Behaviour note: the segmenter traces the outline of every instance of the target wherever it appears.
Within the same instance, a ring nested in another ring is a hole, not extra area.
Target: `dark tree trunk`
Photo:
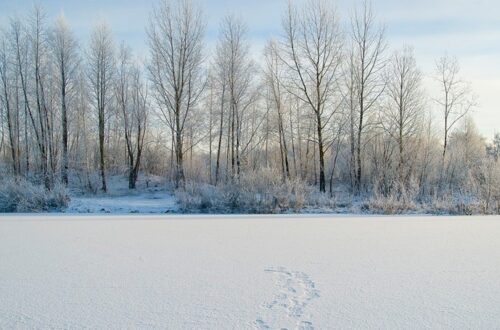
[[[62,158],[61,175],[63,184],[67,186],[68,184],[68,170],[69,166],[68,155],[68,126],[67,119],[66,96],[66,92],[65,73],[63,69],[62,74],[62,82],[61,99],[62,105],[61,109],[62,133],[62,141],[63,147],[62,154]]]
[[[324,161],[324,148],[322,136],[322,125],[321,116],[319,112],[316,113],[317,117],[317,127],[318,141],[319,163],[319,180],[320,192],[326,192],[325,168]]]
[[[222,142],[223,129],[224,107],[224,96],[225,92],[223,89],[222,94],[221,100],[220,119],[219,134],[218,138],[217,155],[216,163],[215,178],[215,182],[216,186],[219,181],[220,163],[221,148]]]

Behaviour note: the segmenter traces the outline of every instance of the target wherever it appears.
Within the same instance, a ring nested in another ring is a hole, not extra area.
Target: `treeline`
[[[249,178],[262,179],[271,171],[284,184],[291,182],[312,186],[333,199],[342,194],[381,205],[391,204],[399,207],[447,199],[477,205],[483,213],[498,212],[500,196],[500,135],[489,142],[478,133],[471,116],[478,104],[469,84],[461,76],[457,59],[448,55],[436,60],[435,70],[431,74],[439,83],[438,97],[431,99],[423,88],[423,77],[410,46],[392,52],[386,40],[384,26],[378,21],[370,3],[360,3],[349,17],[341,18],[331,1],[311,0],[300,6],[290,2],[282,16],[282,30],[278,37],[269,40],[261,57],[252,58],[247,26],[241,18],[230,15],[221,20],[215,50],[208,52],[204,35],[206,23],[200,6],[188,0],[162,0],[153,8],[146,28],[149,53],[146,59],[138,58],[125,42],[117,43],[105,22],[94,26],[87,43],[78,40],[63,16],[49,23],[42,8],[36,6],[27,16],[11,17],[0,33],[0,151],[2,175],[28,179],[50,190],[58,184],[79,186],[94,192],[107,190],[107,173],[128,175],[130,189],[134,189],[140,172],[165,176],[179,189],[198,184],[241,187],[241,179],[251,185]]]

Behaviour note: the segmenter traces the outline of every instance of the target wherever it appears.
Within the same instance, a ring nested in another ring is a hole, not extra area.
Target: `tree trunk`
[[[99,110],[99,121],[98,126],[99,132],[99,152],[100,156],[99,160],[100,168],[101,184],[101,188],[103,192],[107,192],[107,189],[105,173],[105,153],[104,149],[105,137],[105,129],[104,114],[104,110],[102,105],[101,103]],[[103,103],[102,96],[100,102]]]
[[[220,164],[220,160],[222,141],[223,130],[224,106],[224,98],[225,90],[223,89],[221,98],[220,119],[219,134],[218,138],[217,155],[216,163],[215,180],[215,184],[217,185],[219,181]]]
[[[67,120],[66,97],[66,92],[65,73],[63,69],[61,79],[62,79],[61,102],[62,102],[61,113],[62,119],[61,117],[62,125],[62,141],[63,147],[62,154],[62,158],[61,175],[63,184],[67,186],[68,184],[68,170],[69,166],[68,157],[68,125]]]
[[[356,194],[360,195],[361,191],[361,183],[362,173],[361,152],[361,142],[363,119],[363,112],[360,112],[359,124],[356,145],[356,161],[357,165],[356,172]]]
[[[326,192],[325,168],[324,163],[324,148],[322,136],[322,131],[321,116],[319,112],[316,112],[317,120],[317,127],[318,141],[319,163],[319,180],[320,192]]]
[[[176,152],[175,151],[176,157],[176,175],[175,179],[176,185],[176,189],[184,186],[185,177],[184,173],[183,162],[183,142],[181,129],[180,116],[180,111],[178,110],[175,117],[176,123]]]

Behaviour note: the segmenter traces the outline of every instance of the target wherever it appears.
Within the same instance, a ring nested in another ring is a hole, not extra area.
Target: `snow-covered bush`
[[[416,209],[418,207],[413,200],[399,199],[396,195],[392,194],[388,196],[375,195],[368,200],[363,206],[363,210],[374,212],[372,213],[393,214],[399,214],[408,212]]]
[[[392,188],[388,194],[383,194],[376,186],[372,195],[362,206],[363,210],[376,213],[391,214],[397,214],[404,213],[416,210],[418,206],[416,201],[419,190],[419,186],[415,180],[411,180],[406,184],[400,183],[399,181],[395,181]]]
[[[13,179],[5,179],[0,184],[0,212],[38,212],[63,209],[69,204],[69,198],[67,190],[61,185],[56,185],[52,190],[48,191],[42,186],[33,184],[26,180],[22,179],[15,180]]]
[[[216,186],[207,184],[191,183],[187,183],[184,188],[176,191],[176,196],[181,206],[184,211],[239,213],[277,213],[287,211],[296,211],[302,209],[308,200],[312,190],[306,184],[299,180],[284,180],[280,174],[271,170],[265,169],[257,172],[253,172],[242,174],[239,179],[232,182],[222,183]]]
[[[196,210],[202,212],[205,210],[210,210],[218,208],[217,204],[220,198],[219,195],[221,191],[214,186],[208,184],[202,183],[186,182],[184,189],[178,189],[175,191],[175,195],[178,201],[182,208],[186,212]]]
[[[498,204],[493,201],[489,203],[479,197],[473,195],[445,193],[439,196],[434,196],[422,206],[425,210],[426,213],[435,214],[467,215],[490,214],[499,214]]]
[[[303,202],[304,205],[310,208],[330,209],[334,209],[338,206],[345,206],[347,203],[344,201],[340,203],[342,205],[338,205],[336,198],[332,198],[329,194],[322,193],[313,187],[308,187],[308,193],[304,197],[306,198]]]

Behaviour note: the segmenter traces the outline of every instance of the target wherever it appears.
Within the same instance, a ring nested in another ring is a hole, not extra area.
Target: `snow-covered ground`
[[[168,192],[161,191],[157,192],[142,193],[134,195],[114,196],[89,196],[85,197],[75,196],[71,197],[70,203],[65,211],[67,213],[110,213],[115,214],[138,213],[144,214],[147,213],[168,213],[178,211],[178,206],[174,197]]]
[[[22,216],[0,216],[0,328],[60,328],[69,329],[92,328],[111,329],[134,328],[203,329],[441,329],[494,329],[500,325],[500,217],[361,217],[295,216],[94,216],[90,217],[62,215]]]
[[[135,213],[146,214],[153,213],[157,214],[166,213],[179,212],[179,207],[175,198],[170,190],[166,188],[165,179],[160,177],[150,176],[140,176],[138,181],[136,190],[129,190],[127,178],[121,175],[108,176],[108,192],[105,194],[100,193],[94,194],[84,194],[76,188],[71,189],[71,199],[67,209],[63,212],[72,214],[85,213],[96,214],[103,213],[120,214]]]

